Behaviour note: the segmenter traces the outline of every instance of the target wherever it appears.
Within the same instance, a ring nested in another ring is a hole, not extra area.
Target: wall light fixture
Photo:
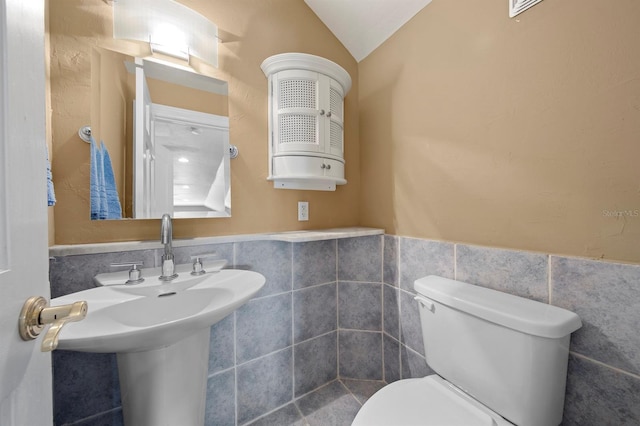
[[[150,44],[152,52],[157,52],[189,61],[190,56],[196,57],[212,65],[217,67],[218,57],[218,27],[202,15],[187,7],[172,0],[115,0],[113,3],[114,19],[113,37],[117,39],[126,39],[146,42]]]

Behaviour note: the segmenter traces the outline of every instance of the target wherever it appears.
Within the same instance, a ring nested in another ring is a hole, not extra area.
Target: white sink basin
[[[171,345],[215,324],[246,302],[262,288],[266,278],[257,272],[228,269],[195,277],[184,271],[173,281],[164,284],[154,276],[147,276],[145,282],[132,285],[110,285],[94,288],[53,299],[50,305],[57,306],[84,299],[89,304],[86,318],[80,322],[67,324],[59,335],[59,349],[87,352],[113,352],[120,353],[146,351]]]

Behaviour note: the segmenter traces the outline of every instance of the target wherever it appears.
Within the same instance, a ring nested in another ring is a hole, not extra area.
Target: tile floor
[[[308,394],[303,396],[281,408],[246,425],[250,426],[350,426],[358,411],[364,402],[387,383],[381,381],[338,379]]]

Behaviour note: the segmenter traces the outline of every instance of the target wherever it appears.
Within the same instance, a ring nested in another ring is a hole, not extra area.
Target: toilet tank
[[[438,374],[511,422],[521,426],[555,426],[561,423],[563,412],[570,334],[581,327],[581,321],[575,313],[557,307],[482,287],[436,276],[429,276],[416,280],[414,284],[420,308],[420,314],[427,364]]]

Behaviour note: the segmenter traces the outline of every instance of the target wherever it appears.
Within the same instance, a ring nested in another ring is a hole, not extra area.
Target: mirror
[[[114,175],[124,182],[119,193],[123,214],[127,218],[159,218],[166,212],[175,218],[230,217],[230,174],[228,96],[228,86],[226,82],[199,74],[187,67],[151,58],[135,58],[118,52],[94,47],[91,60],[92,109],[91,120],[92,134],[98,144],[103,141],[111,157]]]

